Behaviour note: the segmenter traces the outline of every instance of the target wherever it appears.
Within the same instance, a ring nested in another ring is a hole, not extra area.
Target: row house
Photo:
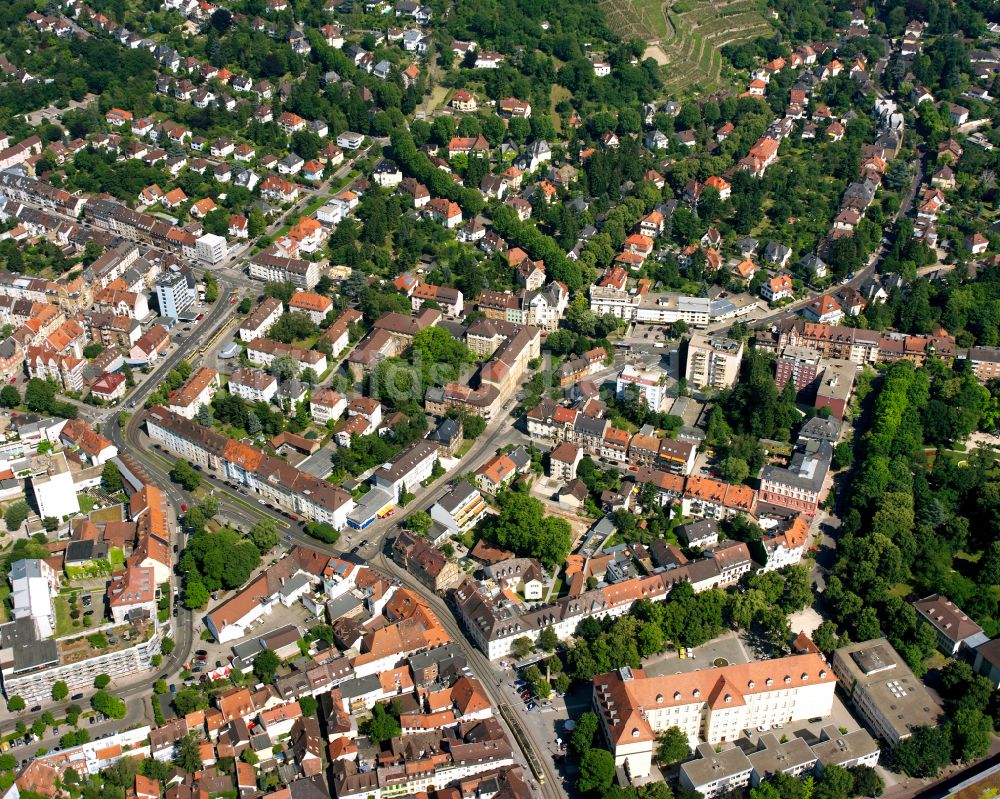
[[[266,501],[274,502],[287,510],[315,521],[326,522],[338,529],[343,528],[354,505],[351,495],[341,488],[300,470],[251,446],[229,439],[215,431],[179,416],[164,408],[155,406],[147,412],[146,426],[152,440],[179,456],[252,490]]]

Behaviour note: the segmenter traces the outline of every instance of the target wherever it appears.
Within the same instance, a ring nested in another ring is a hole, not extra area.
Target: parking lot
[[[689,651],[685,650],[685,657],[681,659],[679,651],[673,651],[656,656],[644,664],[644,669],[649,676],[658,676],[695,671],[713,667],[718,659],[720,666],[750,663],[751,655],[736,632],[728,632],[721,637]]]

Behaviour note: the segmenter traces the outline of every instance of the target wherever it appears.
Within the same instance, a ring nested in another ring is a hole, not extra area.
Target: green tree
[[[668,728],[658,736],[656,755],[658,763],[662,766],[669,767],[688,758],[691,750],[687,735],[675,725]]]
[[[520,660],[527,656],[532,650],[534,646],[531,639],[522,636],[514,640],[512,644],[512,654]]]
[[[201,477],[186,460],[178,459],[171,468],[169,472],[169,476],[172,481],[179,484],[186,490],[191,492],[198,488],[201,483]]]
[[[200,579],[196,579],[188,578],[185,584],[185,593],[184,598],[185,606],[190,610],[195,610],[203,608],[207,605],[209,598],[209,591]]]
[[[202,770],[203,764],[200,754],[200,741],[192,732],[178,740],[176,754],[174,761],[177,766],[188,773],[194,773]]]
[[[26,707],[26,703],[22,697],[16,694],[14,694],[7,699],[7,708],[9,712],[19,713],[24,711]]]
[[[920,727],[909,737],[898,743],[892,751],[892,759],[895,768],[911,777],[922,778],[935,776],[952,760],[952,746],[949,726],[945,725],[936,727]]]
[[[9,408],[17,407],[21,402],[21,397],[17,388],[12,385],[5,385],[0,392],[0,407]]]
[[[599,718],[591,711],[585,711],[579,718],[570,736],[568,747],[570,752],[577,758],[582,758],[583,754],[592,747],[599,725]]]
[[[248,532],[248,538],[254,545],[262,556],[278,544],[280,539],[275,523],[269,519],[263,519],[253,525]]]
[[[121,476],[117,466],[113,461],[106,462],[102,471],[101,486],[103,490],[109,493],[115,493],[122,490],[123,485]]]
[[[825,766],[816,786],[815,796],[819,799],[850,799],[854,794],[854,776],[848,769],[835,765]]]
[[[854,777],[854,794],[861,797],[867,797],[874,799],[881,796],[884,791],[884,782],[882,778],[875,769],[867,766],[857,766],[851,770]]]
[[[558,636],[553,627],[546,627],[540,634],[538,644],[545,652],[554,652],[559,643]]]
[[[127,714],[127,707],[124,701],[117,697],[103,690],[98,690],[91,698],[91,705],[97,711],[113,719],[123,719]]]
[[[69,690],[65,681],[59,680],[52,685],[51,694],[53,701],[60,702],[66,698],[69,694]]]
[[[110,684],[111,680],[110,676],[107,674],[101,674],[94,678],[94,687],[100,690],[106,688]]]
[[[168,636],[164,636],[161,641],[161,653],[165,656],[171,655],[175,649],[175,640]]]
[[[430,515],[425,511],[415,511],[406,518],[405,525],[408,529],[421,536],[426,535],[431,526],[432,522]]]
[[[615,774],[614,757],[608,750],[591,748],[584,753],[580,762],[580,773],[577,784],[578,790],[582,793],[600,795],[611,787]]]
[[[969,708],[964,708],[956,711],[951,720],[952,746],[953,758],[962,762],[967,763],[985,756],[990,746],[992,738],[992,722],[980,710]]]
[[[387,710],[384,702],[374,705],[371,718],[365,726],[365,733],[373,743],[378,744],[397,738],[401,735],[401,727],[397,717]]]
[[[316,699],[308,694],[299,698],[299,703],[301,711],[304,717],[315,717],[318,703]]]
[[[260,681],[266,684],[270,684],[273,680],[277,671],[281,663],[280,658],[271,649],[264,649],[254,657],[253,668],[253,672]]]
[[[514,491],[506,491],[498,497],[500,512],[485,523],[487,535],[499,545],[512,550],[518,555],[538,558],[547,568],[553,568],[564,561],[572,542],[572,533],[569,523],[562,519],[544,515],[542,503],[528,494]]]
[[[12,532],[20,528],[29,515],[30,510],[26,502],[19,500],[6,509],[4,516],[5,523],[8,531]]]
[[[202,692],[194,688],[182,688],[179,692],[174,695],[173,702],[174,707],[178,714],[182,716],[194,711],[208,708],[208,700]]]

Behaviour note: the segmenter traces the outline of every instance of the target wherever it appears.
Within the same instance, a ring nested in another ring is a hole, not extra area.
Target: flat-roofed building
[[[474,526],[487,512],[488,506],[480,492],[466,480],[462,480],[457,483],[430,508],[430,515],[432,520],[438,522],[451,532],[464,532]]]
[[[749,755],[748,759],[753,769],[750,784],[756,786],[762,781],[778,773],[782,773],[796,777],[813,770],[818,759],[803,738],[793,737],[781,743],[773,733],[765,733],[760,736],[757,750]]]
[[[885,638],[880,638],[853,644],[836,650],[833,657],[832,668],[845,693],[853,700],[854,708],[876,736],[894,745],[907,738],[920,727],[937,725],[942,717],[941,707]]]
[[[712,745],[705,743],[696,747],[697,757],[681,765],[679,775],[680,784],[696,791],[706,799],[713,799],[717,796],[742,789],[750,785],[753,769],[751,762],[743,750],[737,747],[717,752]]]
[[[743,353],[743,342],[716,335],[708,335],[695,332],[689,340],[685,377],[689,386],[699,389],[719,390],[732,387],[737,382]]]
[[[881,751],[878,743],[865,729],[844,733],[834,725],[826,725],[821,731],[819,741],[810,747],[817,759],[817,767],[820,771],[825,767],[833,765],[848,768],[863,766],[873,767],[877,764]]]

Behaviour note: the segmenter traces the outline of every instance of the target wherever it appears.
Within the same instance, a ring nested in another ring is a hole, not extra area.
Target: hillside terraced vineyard
[[[700,0],[599,0],[612,28],[624,38],[637,38],[650,42],[645,54],[663,65],[666,87],[671,95],[707,92],[717,88],[722,73],[723,61],[720,51],[725,44],[742,42],[772,32],[765,17],[763,5],[756,0],[726,0],[719,2]]]

